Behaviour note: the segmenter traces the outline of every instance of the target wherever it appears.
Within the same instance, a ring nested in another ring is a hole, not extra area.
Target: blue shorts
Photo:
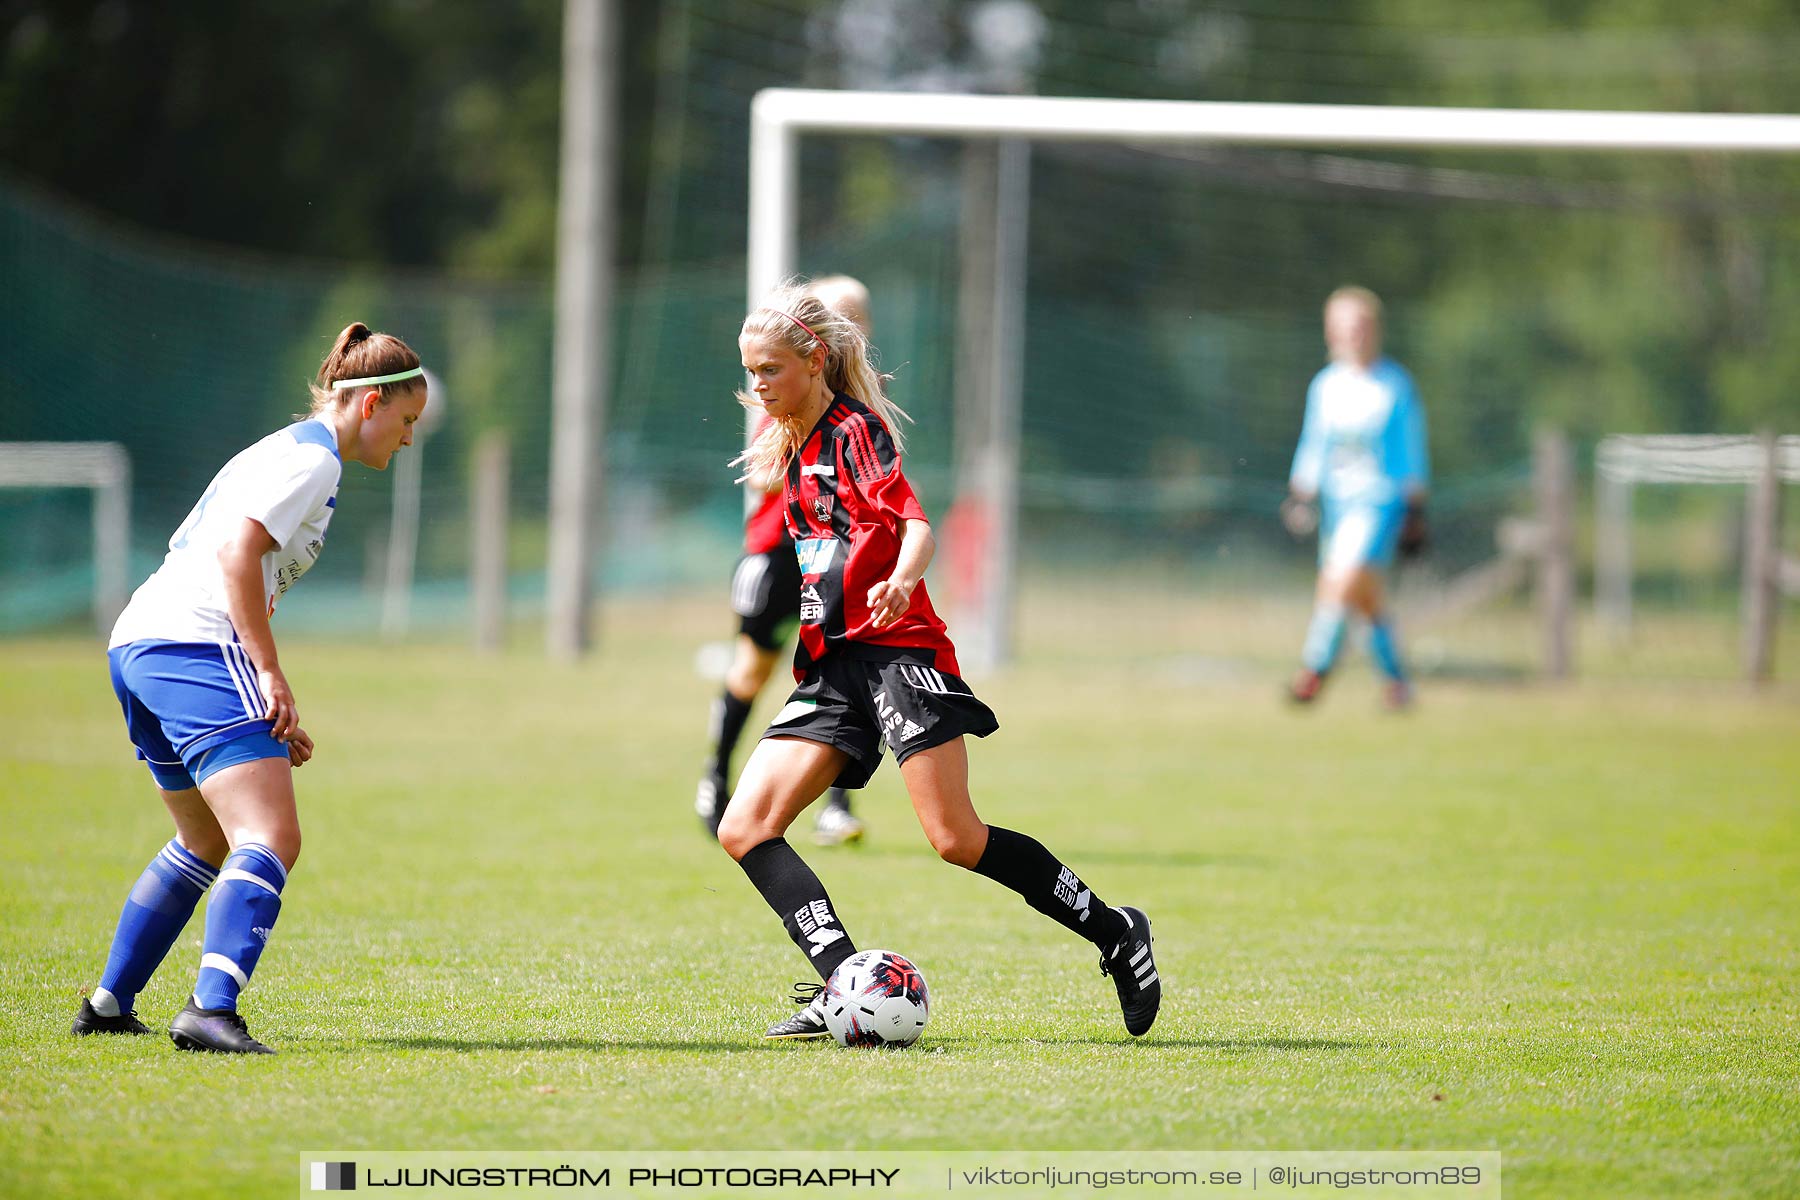
[[[1394,562],[1399,534],[1404,523],[1406,512],[1404,503],[1385,505],[1346,505],[1341,507],[1326,503],[1323,508],[1319,542],[1319,564],[1322,569],[1344,570],[1362,567],[1389,568]]]
[[[145,760],[159,788],[171,791],[191,789],[222,768],[261,758],[288,758],[286,746],[272,738],[253,664],[242,647],[234,644],[169,642],[142,640],[108,650],[111,676],[138,758]]]

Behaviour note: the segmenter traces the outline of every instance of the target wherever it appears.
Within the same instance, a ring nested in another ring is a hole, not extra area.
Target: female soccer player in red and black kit
[[[999,727],[996,718],[960,677],[955,651],[921,581],[936,545],[924,513],[900,469],[899,409],[887,398],[864,337],[853,323],[795,285],[780,289],[746,318],[738,342],[752,388],[739,399],[772,418],[741,460],[748,474],[782,474],[786,520],[802,573],[800,642],[794,665],[799,685],[749,757],[718,832],[720,842],[781,919],[822,980],[856,950],[820,881],[783,836],[799,814],[829,786],[862,788],[879,764],[883,743],[892,749],[925,835],[943,859],[1009,886],[1035,908],[1100,948],[1102,973],[1113,976],[1128,1033],[1143,1035],[1155,1020],[1161,993],[1147,916],[1137,908],[1108,908],[1075,873],[1033,837],[982,822],[968,795],[965,735],[985,737]],[[770,1038],[816,1038],[828,1035],[816,986],[804,985],[795,996],[806,1007],[767,1031]]]

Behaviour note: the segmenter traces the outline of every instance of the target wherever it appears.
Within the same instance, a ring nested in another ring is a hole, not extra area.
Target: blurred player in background
[[[746,318],[738,344],[752,388],[739,399],[772,418],[742,458],[748,472],[783,479],[782,508],[802,571],[802,614],[794,672],[799,685],[751,754],[718,831],[720,844],[740,865],[823,981],[856,950],[820,881],[784,838],[789,825],[829,786],[862,788],[879,764],[884,745],[892,750],[921,826],[940,857],[1015,890],[1034,908],[1100,948],[1102,973],[1112,975],[1128,1032],[1137,1037],[1155,1020],[1161,993],[1147,917],[1138,909],[1109,907],[1043,845],[1027,835],[983,823],[970,800],[965,735],[985,737],[999,727],[995,716],[960,677],[955,651],[922,582],[936,545],[924,512],[902,472],[896,421],[905,415],[889,400],[858,325],[800,287],[781,288]],[[802,984],[794,997],[805,1008],[766,1032],[771,1039],[809,1039],[827,1036],[819,985]]]
[[[695,810],[714,837],[730,795],[729,778],[731,758],[755,700],[775,669],[782,647],[801,615],[801,575],[782,515],[781,480],[778,474],[766,478],[750,477],[763,496],[746,523],[745,550],[733,576],[732,605],[741,622],[732,663],[727,673],[723,693],[713,704],[710,726],[713,747],[696,795]],[[814,280],[809,289],[814,296],[853,322],[867,339],[870,333],[869,294],[865,286],[853,277],[838,275]],[[824,846],[860,841],[866,831],[863,822],[852,814],[848,792],[835,786],[828,791],[827,803],[815,819],[814,841]]]
[[[271,434],[228,461],[173,536],[163,564],[133,595],[108,640],[112,679],[132,740],[174,822],[176,835],[150,862],[125,902],[100,984],[79,1008],[73,1033],[149,1033],[133,1012],[135,1000],[182,931],[201,895],[211,886],[198,976],[190,998],[169,1029],[181,1049],[241,1053],[274,1053],[250,1034],[236,1008],[280,913],[283,889],[302,845],[291,773],[314,753],[278,658],[270,623],[277,601],[318,559],[333,512],[344,459],[383,471],[396,450],[409,444],[428,397],[419,358],[404,342],[356,323],[342,331],[317,373],[310,418]]]
[[[1386,683],[1385,699],[1390,708],[1406,708],[1412,692],[1385,598],[1384,577],[1397,552],[1408,557],[1422,550],[1428,536],[1423,512],[1429,477],[1424,414],[1409,372],[1381,352],[1383,328],[1381,300],[1366,288],[1346,286],[1331,293],[1324,307],[1325,338],[1331,362],[1315,376],[1309,388],[1302,432],[1290,474],[1290,495],[1283,505],[1283,523],[1299,537],[1318,529],[1320,566],[1315,606],[1302,651],[1302,668],[1288,688],[1292,701],[1304,704],[1316,700],[1340,653],[1350,612],[1369,622],[1369,650]]]

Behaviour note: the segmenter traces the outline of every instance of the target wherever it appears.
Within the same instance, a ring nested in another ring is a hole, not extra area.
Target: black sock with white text
[[[820,879],[781,836],[758,844],[740,859],[740,866],[771,908],[780,916],[789,934],[823,980],[827,980],[839,964],[857,951],[838,919]]]
[[[1038,841],[1030,836],[990,825],[988,844],[973,870],[1019,893],[1031,907],[1104,949],[1116,945],[1128,928],[1122,916],[1106,905],[1066,866]]]

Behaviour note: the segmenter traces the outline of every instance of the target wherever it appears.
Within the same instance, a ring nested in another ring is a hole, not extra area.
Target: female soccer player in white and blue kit
[[[211,886],[199,973],[190,999],[169,1028],[180,1049],[273,1054],[249,1033],[236,1007],[280,912],[281,894],[301,844],[291,773],[314,753],[277,655],[270,623],[277,601],[319,557],[333,512],[343,460],[383,470],[396,450],[408,444],[428,397],[419,357],[399,339],[355,323],[341,333],[317,374],[311,417],[271,434],[237,455],[220,470],[172,538],[163,564],[133,595],[108,640],[112,680],[138,757],[145,760],[174,822],[177,835],[155,855],[125,902],[100,984],[77,1012],[73,1033],[149,1033],[133,1012],[135,999],[172,946],[202,894]]]
[[[1325,336],[1331,362],[1315,376],[1309,389],[1303,427],[1290,476],[1290,500],[1283,511],[1290,528],[1303,533],[1317,510],[1320,570],[1315,606],[1303,648],[1302,669],[1288,689],[1292,699],[1303,704],[1316,699],[1339,654],[1351,610],[1370,622],[1370,654],[1387,681],[1386,700],[1394,708],[1410,703],[1410,687],[1385,601],[1384,575],[1398,550],[1408,554],[1424,545],[1423,507],[1428,483],[1425,420],[1411,375],[1400,364],[1381,354],[1382,319],[1380,298],[1366,288],[1342,287],[1330,294],[1324,309]]]

